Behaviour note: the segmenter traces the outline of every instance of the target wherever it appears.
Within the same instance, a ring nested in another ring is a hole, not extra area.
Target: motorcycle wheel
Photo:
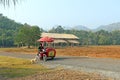
[[[46,62],[47,61],[47,57],[45,53],[43,56],[43,61]]]

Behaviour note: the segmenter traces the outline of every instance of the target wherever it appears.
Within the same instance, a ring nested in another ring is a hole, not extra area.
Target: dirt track
[[[120,79],[120,59],[112,59],[100,58],[102,59],[98,58],[82,57],[76,57],[62,56],[58,56],[53,60],[48,60],[47,62],[39,61],[39,64],[42,64],[47,66],[51,68],[56,68],[54,67],[60,66],[68,69],[77,70],[88,72],[92,72],[99,73],[106,76],[116,78],[118,80]],[[30,59],[35,57],[35,54],[26,54],[12,53],[4,52],[0,52],[0,55],[7,56],[9,56],[21,58]]]

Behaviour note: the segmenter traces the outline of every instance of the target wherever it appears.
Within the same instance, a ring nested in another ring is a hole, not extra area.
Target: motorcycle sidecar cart
[[[54,58],[56,55],[56,50],[53,48],[48,47],[44,49],[43,48],[43,52],[40,52],[39,55],[40,60],[46,61],[48,58],[54,59]],[[54,41],[54,39],[53,38],[46,36],[47,37],[43,37],[36,41],[43,43],[47,43],[45,42],[50,43]]]
[[[40,53],[39,52],[39,56],[40,60],[47,61],[47,59],[54,59],[54,58],[56,55],[56,50],[53,48],[46,48],[45,51],[44,51]]]

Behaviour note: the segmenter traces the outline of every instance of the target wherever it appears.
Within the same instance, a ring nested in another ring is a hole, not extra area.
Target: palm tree
[[[16,5],[17,2],[18,4],[18,0],[0,0],[0,4],[3,4],[5,6],[10,6],[11,4]]]

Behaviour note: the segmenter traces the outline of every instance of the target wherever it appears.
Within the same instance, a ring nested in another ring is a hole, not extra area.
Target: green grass
[[[47,71],[48,69],[40,65],[35,64],[31,64],[30,60],[21,59],[9,57],[0,56],[0,75],[7,78],[9,78],[22,77],[37,73],[41,71]]]

